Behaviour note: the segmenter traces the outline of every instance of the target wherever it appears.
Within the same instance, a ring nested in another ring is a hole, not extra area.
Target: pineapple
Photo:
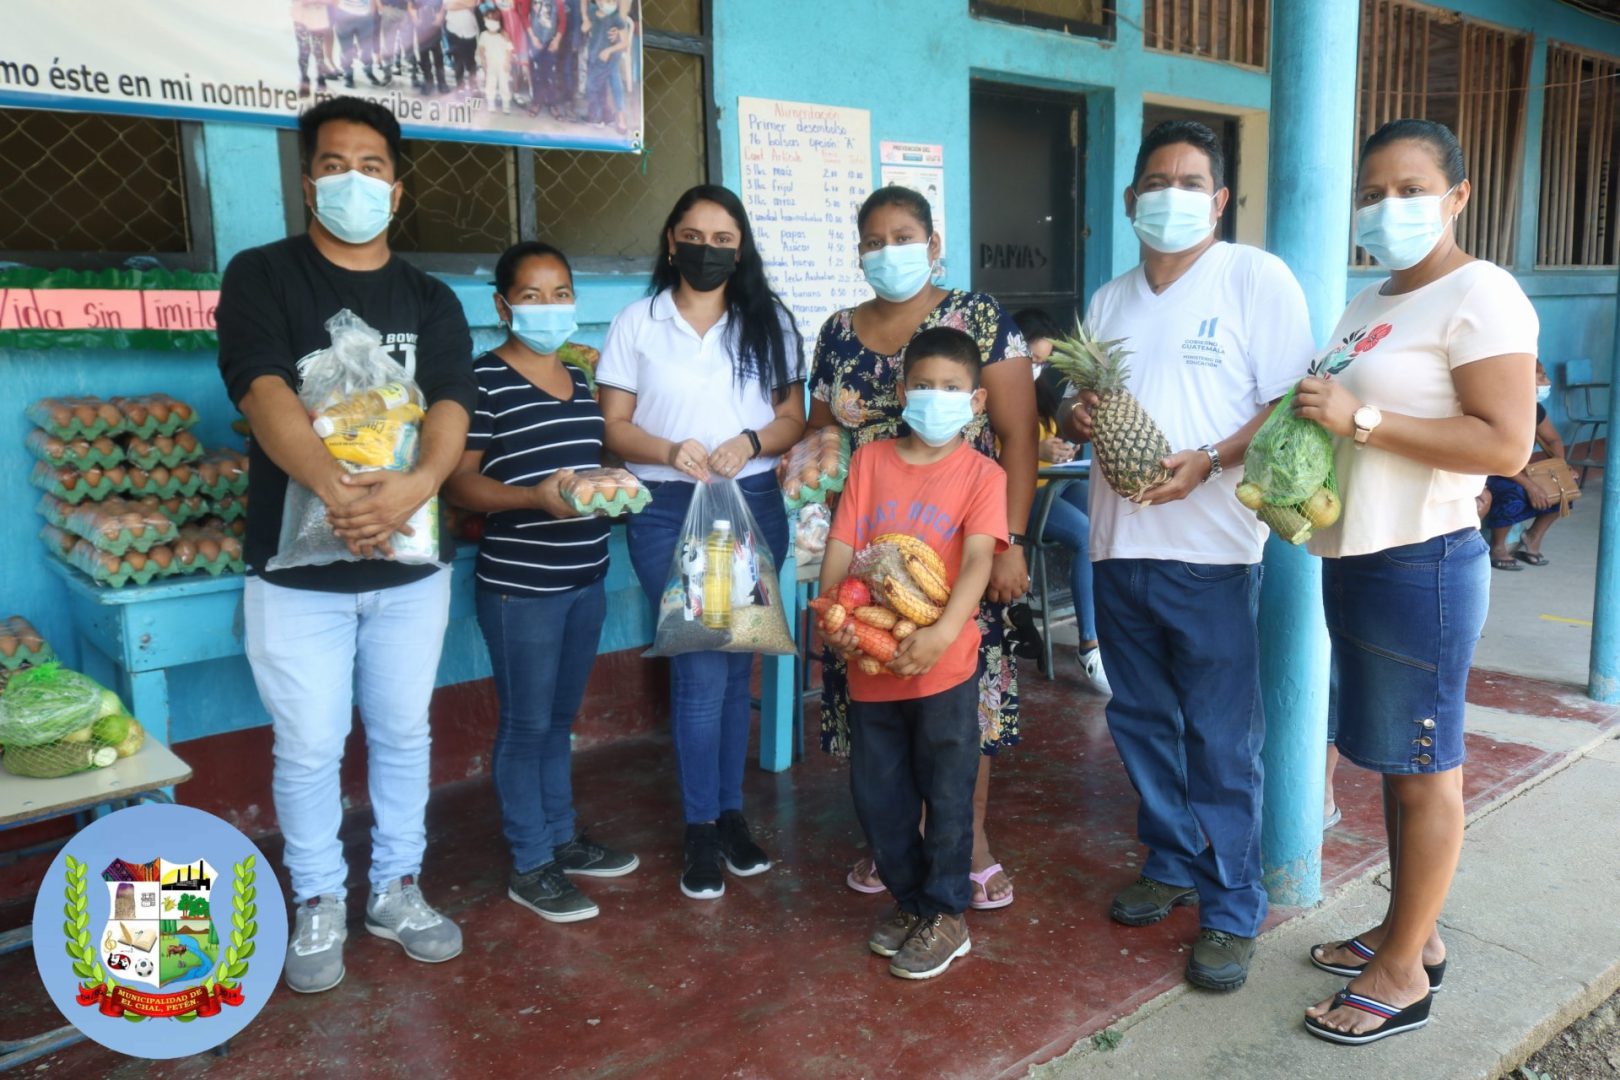
[[[1161,461],[1171,455],[1171,448],[1160,429],[1126,387],[1129,375],[1123,339],[1100,341],[1081,324],[1073,336],[1055,341],[1050,362],[1080,390],[1098,393],[1100,401],[1093,411],[1093,444],[1095,457],[1107,482],[1122,497],[1139,502],[1145,492],[1171,478]]]

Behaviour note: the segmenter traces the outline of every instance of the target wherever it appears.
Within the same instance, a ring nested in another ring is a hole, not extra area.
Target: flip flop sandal
[[[1319,969],[1332,974],[1352,978],[1360,974],[1375,954],[1375,950],[1367,946],[1356,937],[1345,941],[1319,944],[1310,951],[1310,962]],[[1362,958],[1362,964],[1356,966],[1328,964],[1317,957],[1317,949],[1347,949]],[[1447,961],[1443,960],[1433,965],[1423,965],[1429,982],[1431,994],[1441,992]]]
[[[1323,826],[1324,833],[1337,825],[1342,821],[1342,812],[1341,808],[1335,807],[1332,813],[1325,818]]]
[[[1514,559],[1536,567],[1542,567],[1548,565],[1549,561],[1545,556],[1539,553],[1531,552],[1521,546],[1514,553]]]
[[[1014,895],[1011,888],[1001,899],[990,899],[988,888],[988,881],[999,873],[1004,873],[1001,863],[996,863],[982,871],[969,874],[970,880],[975,887],[975,894],[984,896],[984,900],[974,899],[970,902],[970,907],[975,910],[992,910],[1007,907],[1013,903]]]
[[[1384,1022],[1376,1027],[1357,1034],[1337,1030],[1312,1017],[1305,1017],[1305,1025],[1310,1034],[1326,1040],[1345,1045],[1365,1045],[1395,1035],[1418,1029],[1427,1024],[1433,1000],[1433,993],[1402,1009],[1353,992],[1347,987],[1334,996],[1332,1008],[1350,1007],[1384,1018]]]
[[[1522,571],[1523,567],[1519,566],[1516,558],[1504,559],[1493,559],[1490,560],[1492,568],[1496,570],[1517,572]]]
[[[846,878],[846,885],[852,890],[862,894],[871,895],[885,893],[887,888],[878,877],[875,865],[868,860],[863,860],[850,870]],[[858,875],[856,870],[860,870],[871,865],[871,875]],[[871,879],[877,879],[875,886],[871,883]]]

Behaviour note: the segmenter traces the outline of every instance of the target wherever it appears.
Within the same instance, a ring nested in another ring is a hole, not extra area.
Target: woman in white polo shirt
[[[597,373],[608,448],[621,456],[652,491],[653,502],[628,522],[627,539],[631,562],[655,612],[695,486],[716,476],[736,479],[779,567],[786,553],[789,527],[773,464],[805,431],[803,342],[793,317],[769,286],[744,208],[736,195],[724,187],[700,184],[680,197],[664,225],[649,297],[622,309],[608,332]],[[752,654],[702,652],[672,658],[671,712],[686,827],[682,893],[694,899],[716,899],[725,893],[721,864],[744,877],[770,869],[769,857],[753,841],[741,810],[741,786],[749,737]]]
[[[1296,413],[1319,422],[1336,437],[1336,472],[1344,500],[1341,520],[1310,541],[1323,563],[1324,608],[1333,651],[1330,727],[1341,756],[1382,775],[1393,882],[1388,910],[1380,925],[1352,939],[1316,946],[1310,956],[1316,967],[1351,979],[1342,992],[1306,1011],[1307,1030],[1333,1042],[1363,1044],[1422,1026],[1444,975],[1445,953],[1436,925],[1460,855],[1465,820],[1461,776],[1467,671],[1486,616],[1490,569],[1474,500],[1487,474],[1512,475],[1524,466],[1532,447],[1538,319],[1512,275],[1459,249],[1453,224],[1468,205],[1471,189],[1456,136],[1438,122],[1406,119],[1385,124],[1361,150],[1355,220],[1357,241],[1391,273],[1352,299],[1315,369],[1325,376],[1304,379],[1296,398]]]

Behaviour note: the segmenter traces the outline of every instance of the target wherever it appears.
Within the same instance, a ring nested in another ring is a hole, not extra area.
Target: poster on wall
[[[859,265],[856,214],[862,202],[873,188],[869,112],[862,109],[742,97],[738,99],[739,142],[742,168],[742,193],[771,282],[792,310],[807,341],[812,341],[829,314],[872,297]]]
[[[295,128],[300,112],[329,97],[352,94],[383,104],[396,113],[406,137],[559,148],[637,151],[642,150],[643,78],[641,0],[586,0],[576,5],[557,0],[479,4],[474,0],[159,0],[53,0],[49,3],[8,3],[0,46],[0,106],[196,120],[224,120]]]

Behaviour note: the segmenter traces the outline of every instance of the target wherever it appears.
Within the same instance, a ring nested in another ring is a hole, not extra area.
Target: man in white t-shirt
[[[1261,879],[1262,718],[1256,624],[1264,527],[1235,497],[1244,451],[1272,404],[1304,375],[1314,349],[1303,292],[1282,261],[1260,249],[1216,241],[1213,230],[1228,202],[1221,145],[1210,128],[1192,121],[1172,121],[1157,126],[1144,138],[1124,206],[1141,241],[1142,263],[1097,291],[1088,308],[1087,325],[1100,339],[1124,339],[1131,352],[1129,388],[1171,443],[1170,480],[1145,494],[1142,505],[1126,501],[1102,481],[1091,484],[1091,541],[1099,642],[1113,690],[1107,713],[1110,730],[1140,800],[1138,837],[1149,850],[1140,878],[1115,899],[1110,916],[1133,927],[1158,922],[1179,904],[1199,903],[1201,931],[1186,968],[1190,983],[1227,991],[1243,985],[1268,903]],[[1070,437],[1089,439],[1092,418],[1072,399],[1059,414]]]

